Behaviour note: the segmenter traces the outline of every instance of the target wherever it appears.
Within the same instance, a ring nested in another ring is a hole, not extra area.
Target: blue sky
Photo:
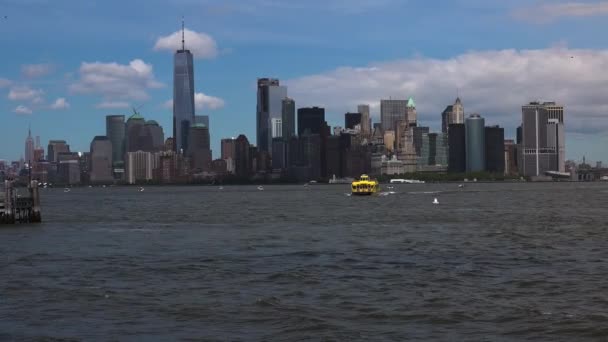
[[[186,43],[195,53],[195,80],[198,114],[210,115],[213,156],[219,156],[219,139],[244,133],[255,142],[255,82],[257,77],[279,77],[298,107],[312,105],[326,106],[329,124],[342,125],[344,112],[356,110],[356,103],[369,103],[377,119],[379,98],[414,96],[417,102],[420,122],[439,130],[441,110],[460,92],[467,113],[479,112],[489,124],[501,124],[510,137],[521,120],[521,105],[531,100],[554,100],[566,106],[567,158],[580,160],[584,154],[591,160],[607,160],[608,104],[608,38],[602,34],[608,27],[608,1],[573,1],[391,0],[318,0],[300,1],[264,0],[187,0],[132,2],[122,1],[0,0],[0,159],[18,159],[23,153],[28,124],[45,146],[49,139],[66,139],[75,151],[87,151],[93,136],[105,133],[105,114],[130,114],[130,106],[141,107],[141,114],[162,124],[166,136],[171,136],[171,110],[166,106],[172,95],[172,39],[167,37],[179,30],[182,14],[189,32]]]

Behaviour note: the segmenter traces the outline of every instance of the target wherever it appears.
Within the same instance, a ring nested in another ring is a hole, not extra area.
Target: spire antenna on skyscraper
[[[185,50],[185,37],[184,30],[185,32],[184,25],[184,18],[182,15],[182,50]]]

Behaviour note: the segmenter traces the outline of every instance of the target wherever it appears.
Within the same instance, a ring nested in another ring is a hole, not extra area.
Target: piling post
[[[13,181],[5,180],[5,219],[6,223],[11,224],[15,224],[15,197],[13,185]]]
[[[30,183],[30,195],[32,199],[32,205],[31,213],[30,222],[38,223],[41,222],[40,198],[39,195],[38,180],[31,180]]]

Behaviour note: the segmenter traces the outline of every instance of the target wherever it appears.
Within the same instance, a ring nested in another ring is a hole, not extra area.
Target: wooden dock
[[[0,224],[31,223],[37,223],[41,222],[40,203],[38,184],[37,180],[32,180],[28,186],[29,196],[23,197],[17,195],[14,185],[14,181],[6,180],[4,183],[4,193],[0,193]]]

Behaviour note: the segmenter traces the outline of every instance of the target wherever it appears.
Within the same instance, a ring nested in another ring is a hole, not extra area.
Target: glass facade
[[[187,136],[189,127],[193,125],[195,109],[194,102],[194,88],[193,65],[193,56],[189,50],[179,50],[175,53],[174,60],[174,83],[173,106],[173,134],[175,141],[174,147],[176,151],[187,150],[187,145],[188,141]]]

